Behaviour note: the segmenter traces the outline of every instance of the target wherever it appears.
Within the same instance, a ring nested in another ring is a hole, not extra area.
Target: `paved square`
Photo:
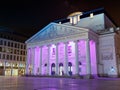
[[[1,76],[0,79],[0,90],[120,90],[120,79],[118,78],[108,78],[92,79],[79,79],[63,78],[54,78],[38,77],[11,77]]]

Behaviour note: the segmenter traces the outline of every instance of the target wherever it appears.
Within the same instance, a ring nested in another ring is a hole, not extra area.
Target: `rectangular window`
[[[2,47],[0,47],[0,52],[2,52]]]
[[[0,40],[0,45],[3,45],[3,40]]]
[[[22,61],[22,56],[20,56],[20,61]]]
[[[16,56],[14,56],[14,60],[16,60]]]
[[[4,45],[6,46],[6,41],[4,41]]]
[[[13,43],[11,41],[11,47],[13,47]]]
[[[12,60],[12,55],[10,55],[10,60]]]
[[[8,42],[8,46],[10,46],[10,42]]]
[[[25,57],[23,57],[23,61],[25,61]]]
[[[23,49],[23,45],[21,43],[21,49]]]
[[[20,51],[21,53],[22,56],[22,51]]]
[[[17,43],[15,43],[15,48],[17,48]]]
[[[19,54],[19,50],[17,50],[17,54]]]
[[[9,55],[7,55],[7,60],[9,60]]]
[[[14,49],[14,54],[16,54],[16,49]]]
[[[17,61],[19,61],[19,56],[17,56]]]
[[[2,58],[5,59],[5,55],[4,53]]]

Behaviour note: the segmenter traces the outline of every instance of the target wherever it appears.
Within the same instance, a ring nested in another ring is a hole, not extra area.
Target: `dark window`
[[[11,41],[11,47],[13,47],[13,43]]]
[[[10,42],[8,42],[8,46],[10,46]]]
[[[1,52],[0,54],[0,60],[1,58]]]
[[[14,56],[14,60],[16,60],[16,56]]]
[[[9,55],[7,55],[7,59],[9,60]]]
[[[0,41],[0,45],[3,45],[3,41],[1,39]]]
[[[2,52],[2,47],[0,47],[0,52]]]
[[[17,61],[19,61],[19,56],[17,56]]]
[[[10,60],[12,60],[12,55],[10,55]]]
[[[6,46],[6,41],[4,41],[4,45]]]
[[[17,48],[17,44],[15,42],[15,48]]]
[[[3,54],[3,59],[5,59],[5,54]]]
[[[20,56],[20,61],[22,61],[22,56]]]

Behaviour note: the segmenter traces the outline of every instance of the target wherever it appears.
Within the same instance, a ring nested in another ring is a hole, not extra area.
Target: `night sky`
[[[104,7],[107,12],[109,15],[119,27],[120,25],[120,1],[118,0],[22,0],[24,1],[20,0],[13,1],[11,0],[2,0],[4,1],[0,1],[0,26],[8,27],[9,28],[15,31],[19,32],[28,36],[29,37],[30,37],[48,24],[53,21],[56,20],[63,18],[65,18],[71,13],[77,11],[85,12],[94,9]]]

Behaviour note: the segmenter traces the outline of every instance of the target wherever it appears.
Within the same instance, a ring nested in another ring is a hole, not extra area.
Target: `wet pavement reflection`
[[[0,90],[120,90],[120,78],[106,78],[90,79],[80,79],[64,78],[55,78],[39,77],[12,77],[0,76]]]

